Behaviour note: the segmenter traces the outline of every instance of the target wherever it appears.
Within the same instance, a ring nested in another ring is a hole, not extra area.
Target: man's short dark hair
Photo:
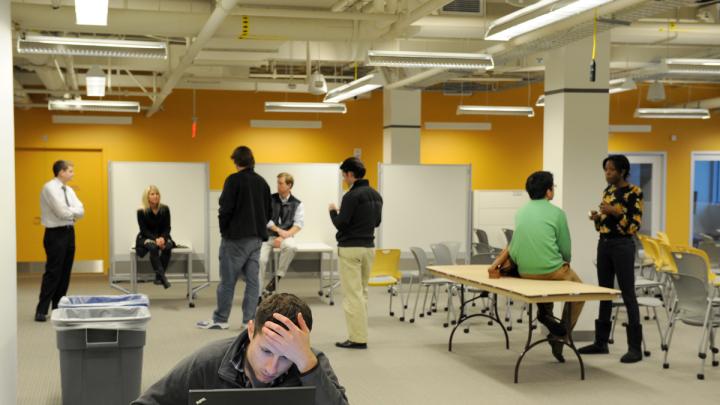
[[[545,198],[547,190],[551,190],[554,186],[554,178],[551,172],[544,171],[536,171],[527,178],[525,187],[529,197],[533,200],[537,200]]]
[[[59,160],[55,162],[54,163],[52,168],[54,176],[57,177],[60,172],[66,170],[70,167],[73,166],[72,162],[64,160]]]
[[[290,319],[294,324],[298,326],[297,314],[301,313],[305,322],[310,330],[312,330],[313,319],[312,318],[312,313],[308,305],[302,300],[293,294],[283,293],[275,294],[264,300],[257,306],[254,322],[254,335],[258,335],[266,321],[271,321],[287,329],[287,327],[273,317],[273,313],[278,313]]]
[[[605,170],[606,163],[609,161],[613,162],[614,167],[618,172],[623,173],[622,175],[624,180],[628,180],[627,179],[630,173],[630,163],[627,157],[624,155],[617,154],[619,155],[611,155],[604,159],[602,166]]]
[[[344,160],[340,166],[340,170],[344,172],[352,172],[356,179],[360,179],[365,176],[366,170],[364,165],[361,160],[356,157],[351,157]]]
[[[234,151],[231,156],[231,158],[234,162],[236,166],[240,167],[249,168],[254,168],[255,164],[255,160],[252,152],[250,148],[246,146],[238,146]]]

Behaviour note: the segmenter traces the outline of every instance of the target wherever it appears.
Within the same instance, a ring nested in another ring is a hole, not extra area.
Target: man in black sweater
[[[362,349],[367,348],[367,291],[370,271],[374,258],[374,229],[380,225],[383,201],[379,193],[370,187],[368,181],[363,178],[366,171],[364,165],[359,159],[353,157],[345,160],[340,167],[344,181],[350,188],[343,198],[340,211],[334,203],[329,206],[331,220],[338,231],[336,237],[338,244],[339,270],[343,293],[343,309],[345,313],[348,332],[348,339],[343,342],[337,342],[336,347]]]
[[[254,171],[255,161],[251,150],[245,146],[237,147],[231,156],[238,171],[227,177],[219,201],[219,225],[222,238],[219,251],[220,261],[220,282],[217,288],[217,306],[212,319],[198,322],[197,327],[205,329],[229,329],[228,321],[234,296],[235,287],[238,277],[246,282],[242,306],[244,326],[254,318],[259,296],[259,283],[258,279],[260,250],[262,242],[268,240],[267,224],[271,217],[271,209],[270,188],[264,179]]]

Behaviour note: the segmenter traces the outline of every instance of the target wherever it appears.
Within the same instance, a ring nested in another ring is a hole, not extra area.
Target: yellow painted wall
[[[192,95],[191,91],[176,91],[166,101],[164,110],[147,119],[141,114],[133,115],[134,123],[130,126],[80,125],[60,125],[51,123],[51,112],[41,109],[15,110],[15,142],[17,148],[100,149],[103,153],[103,178],[107,178],[108,161],[168,161],[209,162],[211,189],[221,189],[226,176],[236,170],[229,157],[235,147],[246,144],[252,148],[258,163],[304,162],[319,162],[338,163],[352,154],[354,148],[362,148],[362,158],[367,164],[369,180],[375,185],[377,176],[377,162],[382,159],[382,93],[377,93],[371,98],[350,102],[347,115],[327,114],[289,114],[263,113],[264,101],[319,101],[306,95],[267,94],[244,92],[204,91],[197,94],[198,137],[191,139]],[[250,129],[250,119],[264,119],[323,120],[322,130],[296,129]],[[36,193],[23,193],[18,204],[39,204],[39,188]],[[107,234],[105,230],[98,237],[105,241],[102,254],[107,268],[108,258]],[[97,190],[103,197],[103,202],[107,207],[107,186],[105,182],[102,190]],[[44,257],[42,243],[38,240],[36,256]],[[18,172],[16,182],[23,183],[23,173]],[[108,229],[105,215],[104,229]]]
[[[689,99],[693,100],[720,97],[720,88],[716,86],[706,86],[694,85],[690,94],[686,87],[665,85],[667,101],[663,103],[650,103],[645,100],[648,86],[641,86],[639,98],[638,91],[622,93],[611,96],[611,124],[652,124],[652,133],[618,134],[611,134],[609,141],[609,151],[639,152],[644,151],[661,151],[667,153],[666,214],[666,230],[673,244],[688,244],[690,235],[691,153],[695,151],[720,151],[720,114],[715,113],[710,120],[681,120],[635,119],[633,113],[640,99],[642,107],[661,107],[685,102]],[[671,135],[677,135],[677,141],[671,141]]]
[[[421,162],[425,164],[472,164],[473,189],[523,189],[527,175],[532,172],[542,169],[543,146],[542,142],[543,120],[542,109],[536,109],[536,114],[534,118],[518,117],[469,115],[456,115],[457,106],[461,104],[476,105],[533,105],[538,96],[542,93],[542,85],[534,85],[531,90],[529,99],[527,87],[487,95],[478,93],[468,97],[446,96],[438,92],[427,92],[422,95],[422,122],[444,122],[451,121],[474,122],[489,122],[492,126],[491,131],[461,131],[423,130],[421,138]]]
[[[154,161],[186,161],[209,162],[211,189],[221,189],[224,178],[234,170],[229,156],[235,146],[246,144],[253,148],[257,162],[339,162],[352,154],[354,148],[361,148],[371,184],[376,184],[378,163],[382,158],[382,94],[376,91],[371,98],[349,102],[347,115],[321,114],[268,114],[263,112],[263,101],[318,101],[311,96],[273,93],[198,91],[197,96],[198,138],[190,139],[192,107],[191,91],[176,91],[167,99],[164,110],[149,118],[135,114],[133,126],[51,125],[51,113],[44,110],[15,110],[17,148],[101,149],[103,153],[103,177],[107,176],[107,162],[111,160]],[[537,107],[535,118],[514,117],[456,116],[456,108],[460,104],[513,105],[532,105],[543,90],[541,84],[533,86],[529,95],[527,86],[502,92],[467,96],[445,96],[436,92],[425,92],[422,97],[422,121],[452,121],[491,122],[492,131],[421,131],[421,162],[427,164],[473,164],[473,189],[522,189],[528,173],[542,168],[543,109]],[[610,137],[610,151],[666,151],[668,157],[667,210],[666,227],[673,243],[686,243],[689,235],[690,151],[720,150],[720,116],[716,113],[711,120],[636,120],[631,116],[638,101],[637,91],[611,96],[611,124],[652,124],[652,134],[615,134]],[[249,119],[268,119],[323,120],[322,130],[276,129],[254,129],[249,127]],[[695,89],[692,94],[693,99],[720,96],[719,88]],[[668,86],[668,95],[671,100],[684,101],[688,98],[686,90]],[[28,204],[37,204],[37,195],[27,194]],[[670,134],[678,135],[678,142],[670,142]],[[100,191],[106,204],[107,188]],[[22,173],[18,173],[16,181],[22,182]],[[107,259],[107,244],[103,256]],[[644,101],[644,87],[641,96]]]

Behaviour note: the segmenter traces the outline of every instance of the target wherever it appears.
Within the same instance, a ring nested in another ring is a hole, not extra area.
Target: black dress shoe
[[[38,313],[36,313],[34,319],[37,322],[46,322],[46,314]]]
[[[336,347],[342,348],[355,349],[367,349],[367,343],[358,343],[347,340],[343,342],[337,342],[335,343]]]

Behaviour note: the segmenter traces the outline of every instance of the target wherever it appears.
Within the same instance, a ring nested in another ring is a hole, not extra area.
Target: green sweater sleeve
[[[557,234],[557,238],[559,250],[564,261],[568,263],[571,261],[571,241],[570,234],[567,222],[566,214],[562,211],[560,211],[559,214]]]

